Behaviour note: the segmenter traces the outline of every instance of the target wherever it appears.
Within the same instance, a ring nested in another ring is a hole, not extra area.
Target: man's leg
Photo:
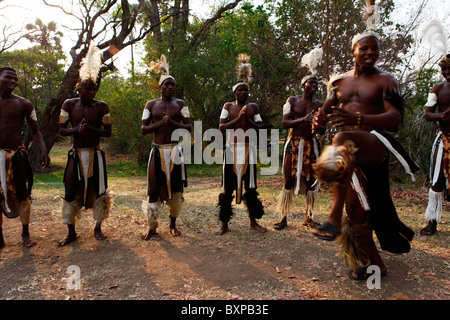
[[[441,161],[441,167],[436,169],[439,170],[437,181],[430,187],[428,196],[428,202],[427,207],[425,213],[425,220],[427,221],[427,225],[422,229],[419,234],[429,236],[435,234],[437,230],[437,225],[441,218],[443,207],[443,201],[444,193],[446,186],[447,179],[444,174],[443,167],[443,161]],[[438,152],[437,147],[435,153],[433,156],[433,167],[435,166]]]
[[[385,274],[387,269],[376,247],[373,237],[373,232],[372,228],[369,224],[366,214],[361,206],[358,196],[354,190],[350,190],[347,195],[346,210],[348,214],[350,227],[348,229],[350,233],[354,233],[350,236],[355,242],[349,246],[357,249],[354,250],[356,257],[349,257],[362,261],[362,264],[369,264],[362,268],[356,268],[348,275],[352,278],[362,280],[366,279],[369,275],[363,270],[369,265],[375,265],[380,268],[381,274]]]
[[[147,216],[149,229],[147,235],[142,238],[145,240],[149,240],[156,235],[157,235],[156,230],[158,226],[158,219],[161,206],[160,203],[159,196],[161,188],[156,181],[160,180],[164,181],[165,186],[165,179],[157,179],[157,173],[155,157],[152,157],[149,164],[148,175],[148,191],[149,195],[148,200],[143,202],[143,209]]]
[[[65,195],[62,206],[62,212],[63,224],[66,224],[68,228],[68,232],[67,237],[63,240],[59,242],[59,246],[64,246],[76,240],[77,238],[77,234],[75,228],[76,219],[79,219],[81,216],[81,210],[80,206],[76,200],[76,191],[74,179],[75,161],[71,158],[69,158],[66,169],[66,172],[64,177]]]
[[[381,162],[385,154],[385,147],[373,134],[366,132],[348,132],[344,131],[336,134],[333,140],[333,146],[343,146],[346,141],[352,141],[358,149],[354,155],[356,161],[350,161],[346,164],[348,167],[348,172],[342,179],[340,183],[334,183],[333,188],[333,201],[331,211],[324,224],[316,228],[313,232],[313,234],[322,239],[329,240],[334,240],[340,232],[343,207],[347,196],[347,192],[351,187],[350,182],[356,162],[359,165],[367,165],[369,166],[377,164]]]
[[[30,235],[29,230],[29,226],[31,219],[31,198],[28,194],[27,185],[27,169],[28,165],[26,156],[19,151],[12,158],[13,165],[14,179],[16,187],[15,194],[19,202],[19,214],[22,225],[22,238],[25,246],[32,247],[36,245],[36,242],[32,241]]]
[[[279,195],[277,207],[277,211],[278,211],[281,219],[278,223],[274,224],[274,228],[278,230],[284,229],[287,225],[287,216],[290,210],[290,205],[293,199],[293,194],[294,180],[292,176],[292,154],[286,151],[285,155],[283,167],[284,181],[284,187],[281,191]]]

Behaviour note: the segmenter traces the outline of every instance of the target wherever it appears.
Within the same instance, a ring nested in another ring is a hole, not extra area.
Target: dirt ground
[[[20,220],[4,218],[3,232],[7,246],[0,250],[0,299],[5,300],[387,300],[401,297],[414,300],[446,300],[450,298],[449,263],[449,227],[445,220],[439,226],[439,232],[433,237],[415,236],[410,253],[401,255],[381,253],[389,270],[389,274],[381,279],[381,289],[369,289],[365,281],[353,281],[347,278],[348,269],[338,255],[337,243],[320,240],[311,235],[311,229],[303,226],[304,214],[300,210],[289,215],[289,226],[283,231],[274,230],[272,226],[279,219],[275,211],[276,199],[273,195],[278,193],[281,187],[281,177],[266,181],[258,188],[267,212],[259,222],[269,230],[263,235],[249,229],[248,217],[243,204],[235,205],[235,215],[230,225],[230,232],[222,236],[214,234],[219,228],[216,203],[220,189],[220,178],[202,178],[190,177],[186,191],[183,212],[177,223],[183,236],[173,238],[168,229],[168,213],[164,210],[159,219],[159,238],[148,241],[141,240],[147,229],[146,218],[139,207],[145,198],[145,176],[109,179],[109,189],[116,193],[115,205],[110,218],[105,222],[103,229],[109,240],[99,242],[93,238],[94,223],[91,212],[86,212],[77,227],[79,240],[65,247],[57,247],[58,242],[66,237],[67,228],[61,221],[61,184],[49,185],[45,188],[36,187],[33,193],[32,223],[29,230],[37,245],[29,249],[22,245]],[[69,266],[79,266],[81,286],[78,290],[69,285],[72,273],[67,273]],[[414,217],[408,217],[416,229],[423,224],[423,214],[412,213]],[[411,195],[411,199],[421,199],[422,206],[426,205],[427,193],[424,191]],[[325,220],[327,208],[315,218],[321,222]],[[401,215],[408,214],[409,207],[400,204]],[[322,197],[331,197],[325,191]]]

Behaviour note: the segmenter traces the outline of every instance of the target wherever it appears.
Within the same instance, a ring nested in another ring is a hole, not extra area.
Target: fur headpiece
[[[232,91],[234,92],[240,85],[244,85],[248,86],[252,79],[252,66],[249,62],[251,57],[246,54],[239,54],[238,59],[237,57],[238,63],[236,67],[237,77],[238,82],[233,86]]]
[[[447,54],[445,58],[444,58],[439,62],[439,66],[442,68],[450,66],[450,54]]]
[[[93,40],[90,43],[89,49],[86,55],[81,62],[81,67],[79,71],[79,76],[80,80],[77,85],[77,89],[81,88],[85,83],[91,82],[97,85],[98,78],[101,66],[102,66],[102,58],[103,54],[101,50],[93,44]]]
[[[380,14],[378,10],[378,5],[375,4],[376,0],[366,0],[366,5],[363,10],[364,10],[365,21],[367,30],[354,36],[352,40],[352,49],[356,43],[365,38],[370,37],[374,37],[379,41],[380,37],[377,33],[372,31],[378,28]]]
[[[160,57],[160,59],[156,61],[157,62],[153,61],[150,63],[150,70],[153,70],[161,74],[161,77],[159,81],[159,85],[161,85],[165,80],[169,79],[169,78],[174,80],[175,81],[174,77],[171,76],[169,72],[169,65],[167,61],[166,57],[163,53]]]

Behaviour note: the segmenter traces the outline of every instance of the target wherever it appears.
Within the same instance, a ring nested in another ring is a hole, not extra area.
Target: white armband
[[[229,117],[229,113],[226,109],[222,109],[221,116],[220,114],[220,119],[227,119]]]
[[[427,103],[426,101],[425,107],[430,107],[434,106],[437,102],[437,95],[434,93],[429,93]]]
[[[187,106],[184,106],[181,110],[181,115],[186,118],[190,118],[190,115],[189,110]]]
[[[103,125],[110,126],[112,124],[111,117],[110,113],[105,114],[102,118],[102,121]]]
[[[252,121],[257,122],[262,122],[262,118],[261,118],[260,114],[256,114],[255,116],[254,114],[254,120]]]
[[[35,121],[37,121],[37,117],[35,109],[33,109],[31,113],[30,118]]]
[[[147,120],[151,115],[151,113],[149,109],[145,108],[143,112],[142,119],[140,120]]]
[[[62,109],[61,108],[59,119],[59,124],[63,124],[66,123],[66,122],[69,118],[69,113],[66,111]]]
[[[291,112],[291,106],[290,102],[286,102],[284,106],[283,107],[283,115],[290,114]]]

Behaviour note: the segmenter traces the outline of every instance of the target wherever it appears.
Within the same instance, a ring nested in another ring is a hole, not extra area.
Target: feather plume
[[[432,46],[434,46],[437,51],[441,54],[445,55],[447,52],[448,43],[447,45],[447,34],[442,24],[439,20],[433,19],[419,28],[418,37],[419,41],[426,41]]]
[[[322,59],[323,55],[323,51],[322,48],[315,48],[312,50],[307,54],[302,57],[301,63],[303,67],[307,67],[314,76],[318,72],[317,68]]]
[[[366,6],[363,8],[365,20],[366,25],[368,30],[372,30],[377,29],[377,28],[380,23],[380,13],[378,9],[378,5],[375,4],[376,0],[367,0],[366,2]]]
[[[160,59],[156,61],[152,61],[150,64],[150,70],[153,70],[161,74],[162,75],[169,75],[169,66],[165,55],[163,53],[160,57]]]
[[[238,63],[236,69],[237,73],[237,77],[238,81],[242,81],[246,83],[250,83],[252,79],[252,67],[250,63],[249,64],[250,58],[251,57],[246,54],[239,54],[238,59],[237,57]]]
[[[102,63],[102,58],[103,54],[100,49],[93,44],[93,40],[90,43],[89,49],[86,55],[81,62],[81,67],[79,71],[79,75],[81,80],[91,80],[97,84],[97,80],[100,70]]]

